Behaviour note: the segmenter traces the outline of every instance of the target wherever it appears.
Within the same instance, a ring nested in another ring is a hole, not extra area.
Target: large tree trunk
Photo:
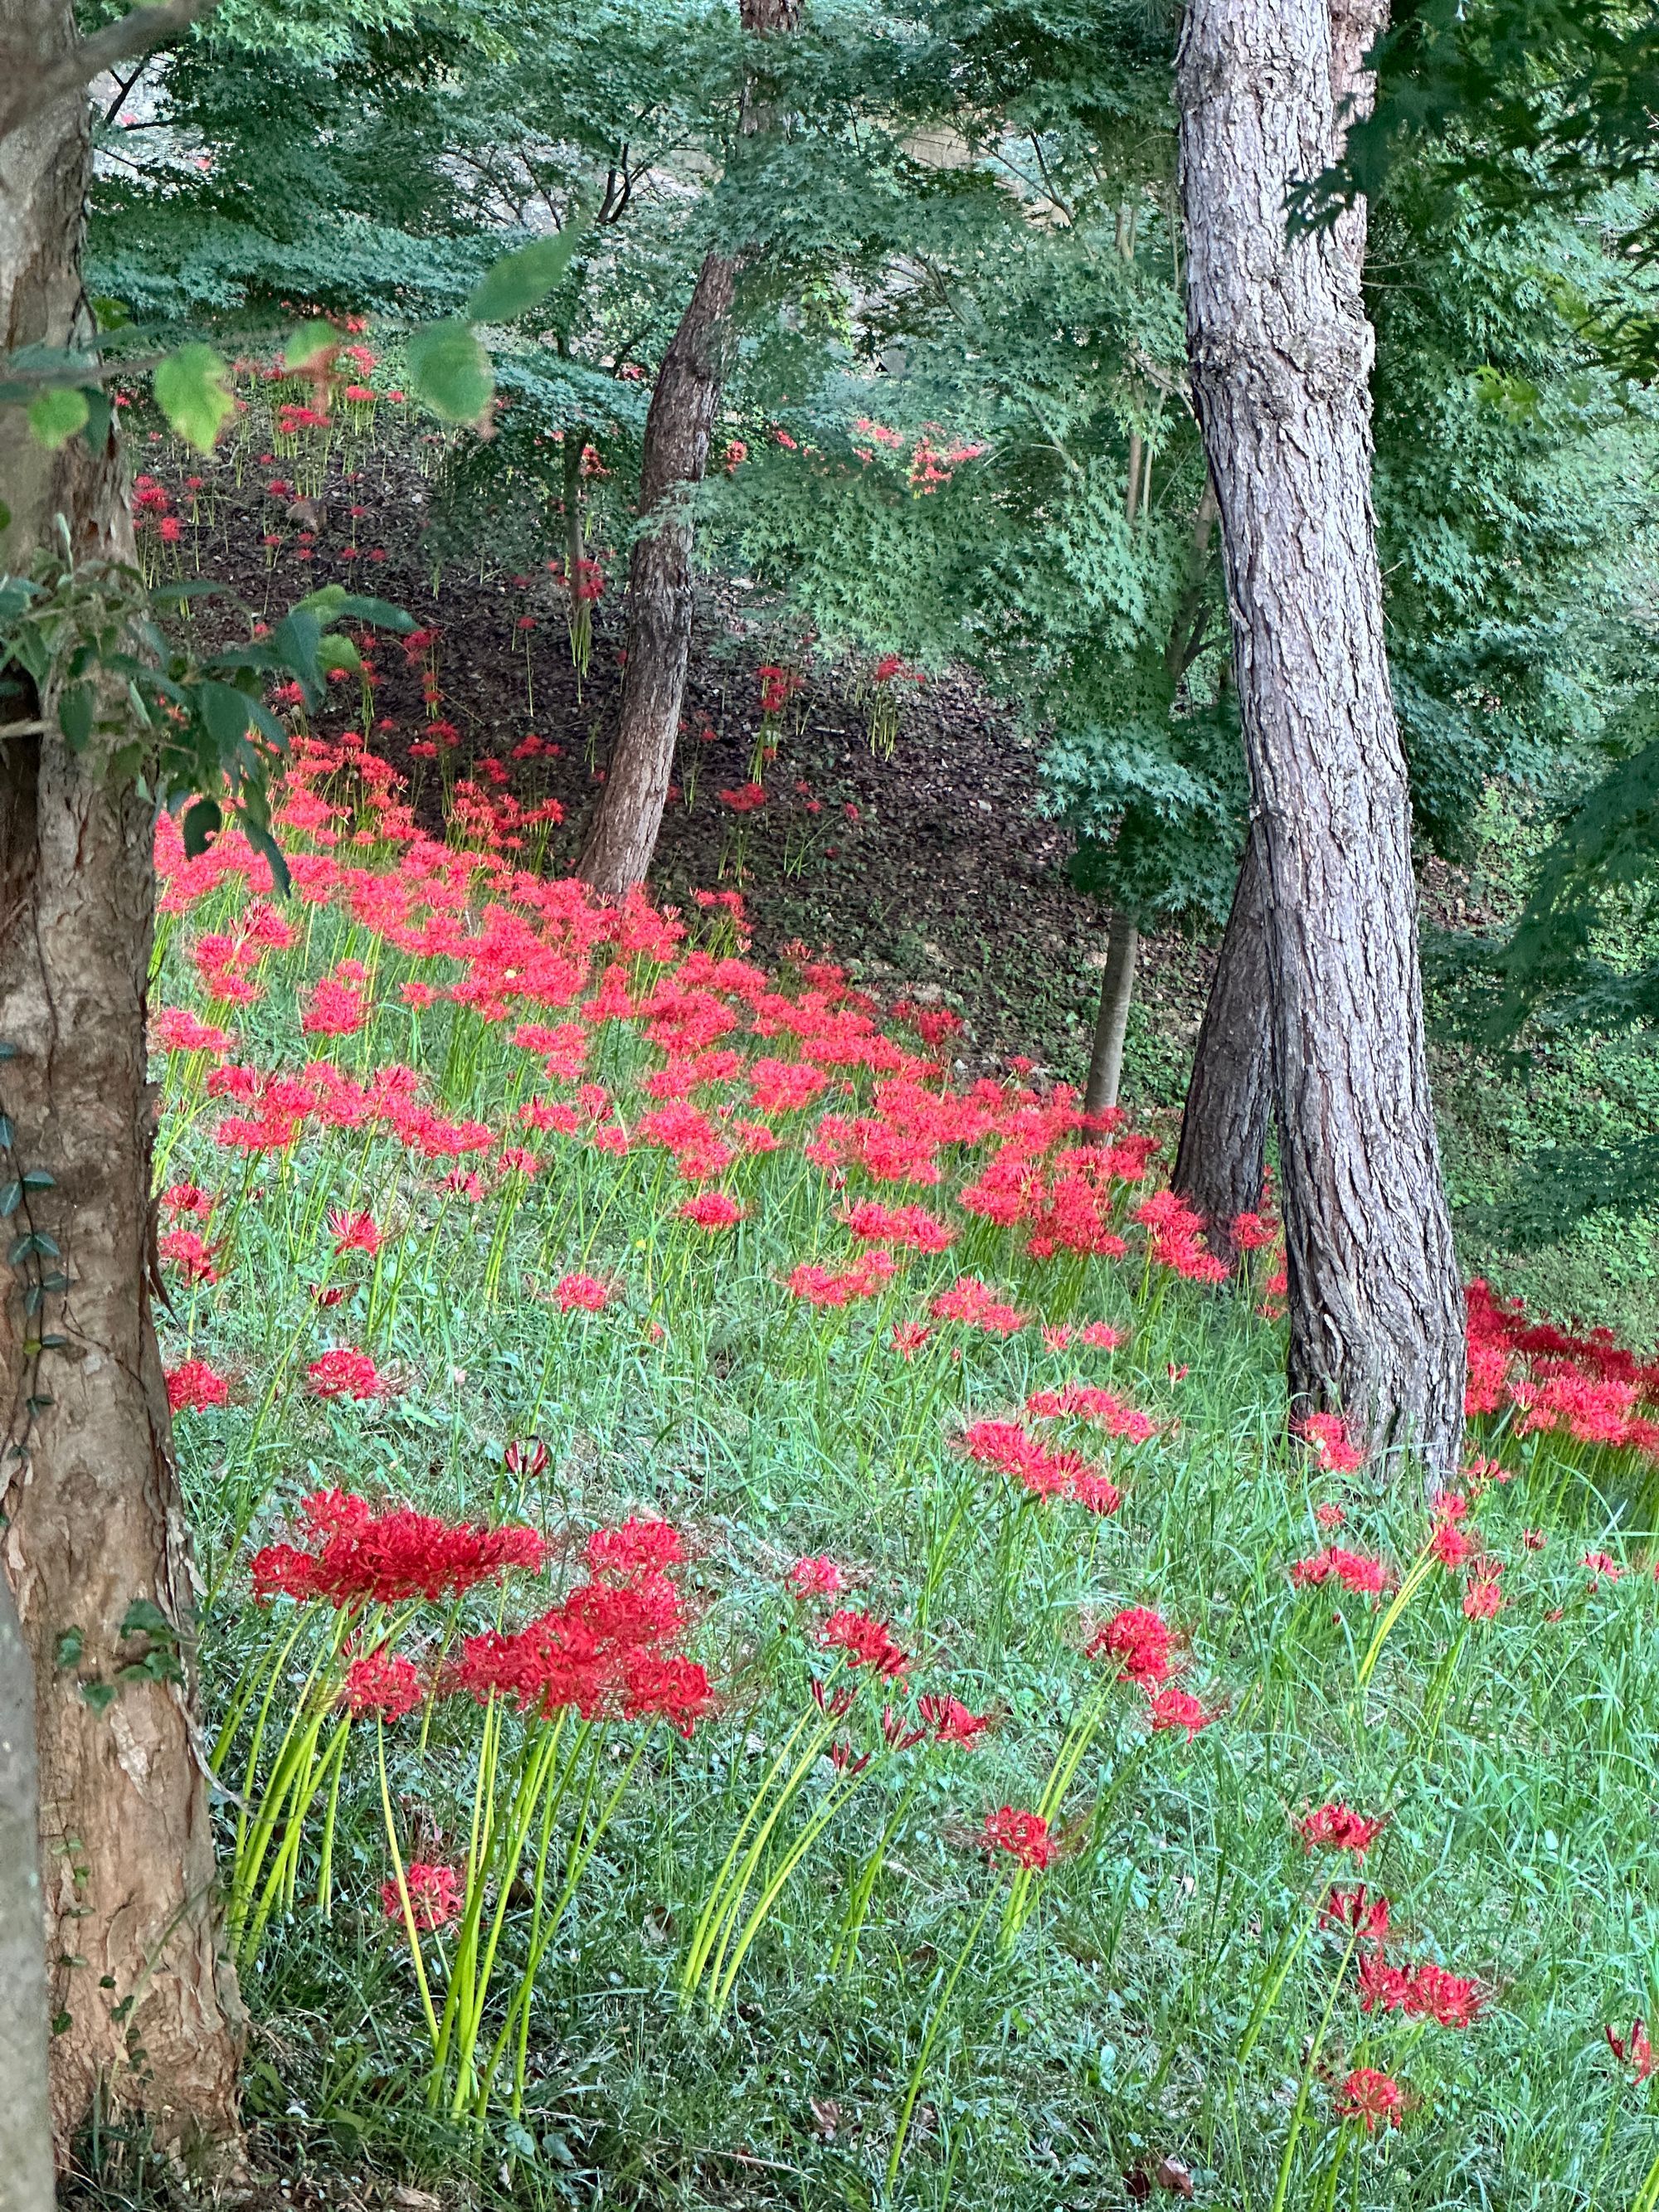
[[[218,1947],[211,1832],[194,1713],[191,1578],[163,1376],[146,1285],[153,1257],[149,1191],[155,1108],[146,1069],[146,989],[152,941],[154,804],[93,748],[72,755],[58,733],[46,701],[44,732],[10,737],[0,751],[0,1108],[11,1126],[4,1180],[42,1170],[52,1183],[25,1193],[7,1222],[8,1252],[28,1232],[51,1240],[15,1263],[0,1314],[0,1384],[4,1401],[3,1559],[34,1667],[48,1966],[53,2014],[51,2101],[60,2148],[99,2100],[145,2112],[164,2140],[233,2131],[241,2013]],[[8,346],[88,344],[78,266],[90,157],[86,100],[67,96],[9,141],[0,173],[0,339]],[[82,437],[46,455],[12,409],[0,410],[0,480],[14,517],[1,552],[15,569],[66,520],[76,557],[133,557],[121,459],[112,436],[95,449]],[[0,35],[55,53],[74,38],[69,5],[0,0]]]
[[[1370,332],[1355,263],[1334,236],[1287,238],[1285,201],[1291,184],[1322,169],[1333,149],[1332,30],[1323,0],[1189,0],[1178,59],[1182,186],[1188,239],[1187,307],[1194,397],[1219,504],[1246,752],[1267,877],[1267,941],[1291,1310],[1290,1382],[1294,1411],[1340,1407],[1376,1453],[1411,1449],[1437,1478],[1455,1473],[1462,1432],[1464,1349],[1462,1302],[1426,1076],[1407,782],[1388,678],[1370,489]]]
[[[1239,1212],[1258,1208],[1264,1183],[1272,1102],[1270,1015],[1266,938],[1267,883],[1261,842],[1251,830],[1196,1046],[1180,1135],[1172,1187],[1206,1220],[1206,1240],[1212,1252],[1231,1266],[1237,1257],[1230,1226]],[[1352,121],[1370,111],[1375,92],[1375,75],[1363,67],[1364,55],[1388,21],[1389,0],[1332,0],[1330,70],[1334,139],[1343,139]],[[1364,269],[1368,210],[1362,198],[1343,210],[1336,225],[1337,241],[1357,270]]]
[[[1267,878],[1262,837],[1252,826],[1198,1038],[1172,1178],[1173,1188],[1206,1222],[1206,1240],[1212,1253],[1231,1267],[1237,1256],[1231,1225],[1241,1212],[1256,1210],[1261,1203],[1272,1096],[1268,1025],[1269,994],[1266,921]]]
[[[605,782],[578,865],[578,874],[604,896],[617,897],[644,879],[654,850],[671,781],[689,662],[695,600],[692,571],[694,528],[688,502],[704,477],[731,336],[731,313],[743,258],[710,251],[659,373],[646,425],[638,512],[642,525],[630,558],[623,679],[617,737],[608,758]],[[795,28],[800,0],[740,0],[744,29],[763,38]],[[751,138],[774,120],[763,89],[752,79],[745,92],[740,131]]]

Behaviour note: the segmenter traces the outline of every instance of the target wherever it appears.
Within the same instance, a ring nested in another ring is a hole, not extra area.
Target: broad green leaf
[[[282,896],[289,896],[292,887],[291,877],[285,858],[265,824],[251,813],[245,811],[242,817],[242,827],[251,844],[267,861],[271,872],[274,887]]]
[[[214,681],[206,681],[196,687],[196,699],[202,720],[211,739],[228,765],[237,746],[246,739],[251,719],[247,696],[234,686]]]
[[[211,451],[220,429],[234,411],[234,401],[227,384],[228,364],[213,347],[194,343],[179,349],[163,360],[155,369],[153,384],[156,401],[173,431],[201,453]]]
[[[422,325],[413,332],[407,343],[408,380],[419,398],[442,420],[475,424],[483,419],[493,397],[494,380],[489,357],[467,324],[454,320]]]
[[[27,409],[29,431],[38,442],[50,450],[58,450],[86,425],[90,412],[86,394],[77,387],[53,387],[39,392]]]
[[[499,258],[487,270],[466,301],[466,315],[474,322],[504,324],[515,320],[544,298],[562,278],[585,226],[572,223],[556,236],[541,239]]]
[[[58,700],[58,720],[64,737],[71,750],[79,750],[88,744],[92,734],[94,711],[93,692],[88,685],[75,684],[64,688]]]
[[[417,626],[414,617],[401,607],[371,595],[347,594],[334,610],[336,618],[344,617],[400,632],[410,632]]]
[[[198,798],[187,807],[182,817],[181,827],[184,848],[187,858],[198,857],[207,849],[210,838],[220,830],[222,822],[222,811],[217,802],[210,798]]]
[[[90,304],[100,333],[112,331],[131,323],[132,318],[127,305],[119,300],[107,295],[99,295],[92,299]]]
[[[300,370],[319,364],[343,343],[342,333],[333,324],[323,319],[313,319],[300,327],[290,337],[284,350],[283,367],[289,370]]]
[[[329,634],[319,641],[319,662],[326,672],[340,671],[356,674],[361,672],[362,663],[358,649],[350,640],[337,634]]]

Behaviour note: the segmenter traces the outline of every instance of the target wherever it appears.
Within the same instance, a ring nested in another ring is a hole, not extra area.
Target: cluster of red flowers
[[[896,1273],[895,1262],[884,1247],[875,1247],[854,1267],[845,1270],[827,1269],[814,1263],[799,1263],[787,1278],[787,1286],[793,1296],[817,1307],[838,1307],[875,1296]]]
[[[368,1399],[383,1394],[391,1387],[377,1369],[372,1356],[356,1350],[343,1347],[329,1350],[307,1366],[307,1386],[313,1395],[325,1399]]]
[[[1229,1267],[1201,1243],[1204,1218],[1182,1202],[1172,1190],[1166,1188],[1152,1195],[1134,1208],[1133,1218],[1148,1231],[1148,1251],[1151,1261],[1190,1280],[1218,1284],[1228,1279]]]
[[[166,1382],[169,1407],[174,1413],[201,1410],[228,1403],[229,1383],[206,1362],[198,1358],[189,1358],[166,1373]]]
[[[1401,2011],[1408,2017],[1431,2021],[1447,2028],[1463,2028],[1474,2024],[1485,2002],[1479,1984],[1474,1978],[1455,1975],[1431,1961],[1411,1966],[1391,1966],[1380,1945],[1362,1956],[1359,1970],[1360,2007],[1363,2011]]]
[[[413,1598],[453,1597],[511,1569],[539,1571],[546,1548],[537,1531],[517,1524],[489,1528],[466,1522],[452,1524],[404,1507],[377,1514],[362,1497],[330,1490],[306,1498],[299,1511],[307,1546],[281,1544],[262,1549],[251,1563],[254,1595],[262,1602],[281,1594],[303,1601],[319,1600],[338,1607],[395,1604]]]
[[[591,1579],[574,1588],[561,1603],[514,1632],[489,1632],[466,1639],[450,1686],[482,1701],[498,1696],[544,1719],[568,1707],[586,1717],[663,1718],[687,1737],[710,1705],[712,1694],[705,1669],[675,1648],[688,1623],[678,1590],[666,1570],[684,1555],[679,1533],[663,1522],[632,1520],[614,1529],[598,1532],[586,1553]]]
[[[453,1866],[416,1861],[404,1868],[404,1887],[408,1894],[410,1916],[417,1930],[428,1933],[452,1922],[462,1909],[459,1871]],[[382,1884],[380,1893],[382,1910],[389,1920],[404,1919],[403,1896],[394,1878]]]
[[[828,1648],[841,1650],[849,1668],[870,1667],[880,1677],[893,1678],[907,1670],[910,1658],[894,1640],[889,1625],[864,1613],[844,1608],[831,1613],[819,1631],[819,1642]]]
[[[1659,1407],[1659,1361],[1643,1362],[1604,1328],[1577,1334],[1529,1318],[1521,1300],[1501,1300],[1478,1278],[1467,1286],[1468,1364],[1466,1407],[1472,1418],[1513,1408],[1515,1434],[1562,1430],[1577,1442],[1626,1449],[1659,1459],[1659,1421],[1643,1407]]]
[[[1048,1820],[1036,1812],[1005,1806],[987,1816],[982,1832],[982,1848],[990,1853],[1006,1852],[1023,1869],[1032,1871],[1043,1871],[1052,1863],[1057,1847]]]
[[[1174,1633],[1158,1613],[1146,1607],[1123,1608],[1097,1630],[1085,1648],[1090,1657],[1115,1660],[1121,1677],[1152,1692],[1165,1682],[1173,1670]]]
[[[1377,2069],[1367,2067],[1351,2070],[1340,2087],[1335,2107],[1338,2118],[1363,2123],[1368,2135],[1378,2126],[1399,2125],[1405,2104],[1405,2094],[1399,2081]]]
[[[1356,1859],[1362,1859],[1386,1824],[1386,1816],[1372,1817],[1359,1814],[1338,1801],[1311,1810],[1297,1823],[1305,1849],[1322,1848],[1352,1853]]]
[[[1334,1579],[1351,1591],[1376,1595],[1387,1589],[1392,1576],[1387,1561],[1329,1544],[1318,1553],[1294,1562],[1291,1569],[1291,1580],[1299,1587],[1316,1587]]]
[[[1158,1433],[1158,1426],[1148,1415],[1108,1391],[1073,1381],[1057,1390],[1042,1390],[1028,1395],[1024,1407],[1029,1416],[1041,1419],[1075,1419],[1104,1429],[1108,1434],[1134,1443],[1147,1441]]]
[[[1054,1451],[1039,1443],[1018,1422],[986,1419],[972,1424],[962,1433],[962,1448],[975,1462],[994,1468],[1039,1498],[1064,1496],[1101,1515],[1116,1511],[1122,1494],[1101,1470],[1073,1450]]]

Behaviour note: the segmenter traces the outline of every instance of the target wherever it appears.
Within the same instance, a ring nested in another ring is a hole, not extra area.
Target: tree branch
[[[10,89],[0,97],[0,143],[66,95],[90,83],[100,74],[175,38],[213,9],[217,0],[155,0],[155,4],[137,4],[125,16],[51,58],[10,51],[0,54]]]

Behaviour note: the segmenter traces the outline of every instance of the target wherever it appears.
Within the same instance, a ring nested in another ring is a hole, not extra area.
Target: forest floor
[[[695,890],[741,889],[759,957],[796,942],[834,957],[880,997],[951,1007],[964,1022],[954,1048],[960,1068],[997,1073],[1021,1055],[1044,1078],[1083,1084],[1106,939],[1103,910],[1069,881],[1071,836],[1042,811],[1038,738],[964,673],[895,688],[899,726],[889,748],[872,742],[870,704],[846,665],[781,646],[776,603],[740,578],[717,578],[702,590],[676,775],[652,878],[659,900],[684,902]],[[423,656],[406,656],[387,638],[375,653],[373,747],[409,776],[417,811],[435,830],[458,775],[532,806],[556,799],[564,817],[544,848],[547,866],[573,868],[604,770],[622,683],[620,565],[594,614],[589,665],[578,677],[555,562],[526,575],[447,560],[435,574],[424,528],[431,484],[407,452],[374,451],[348,475],[338,459],[302,513],[283,490],[293,464],[272,455],[150,459],[187,518],[186,469],[202,486],[165,569],[215,576],[256,611],[278,612],[307,588],[334,581],[395,601],[435,635]],[[1633,1108],[1589,1047],[1534,1050],[1528,1066],[1497,1069],[1440,1036],[1431,1047],[1454,1205],[1501,1200],[1520,1159],[1540,1143],[1617,1137]],[[1659,1240],[1654,1222],[1593,1219],[1560,1243],[1521,1256],[1467,1215],[1459,1226],[1466,1267],[1565,1317],[1612,1325],[1626,1341],[1659,1343]],[[1144,939],[1126,1050],[1123,1097],[1136,1119],[1171,1146],[1214,958],[1214,943],[1174,933]],[[1498,805],[1469,870],[1432,862],[1423,878],[1428,931],[1490,933],[1515,912],[1528,839]],[[800,686],[780,714],[763,718],[758,672],[781,658]],[[363,716],[364,694],[349,682],[319,730],[333,736]],[[721,796],[742,790],[764,744],[765,805],[738,813]],[[434,716],[453,734],[435,761],[415,757]]]

